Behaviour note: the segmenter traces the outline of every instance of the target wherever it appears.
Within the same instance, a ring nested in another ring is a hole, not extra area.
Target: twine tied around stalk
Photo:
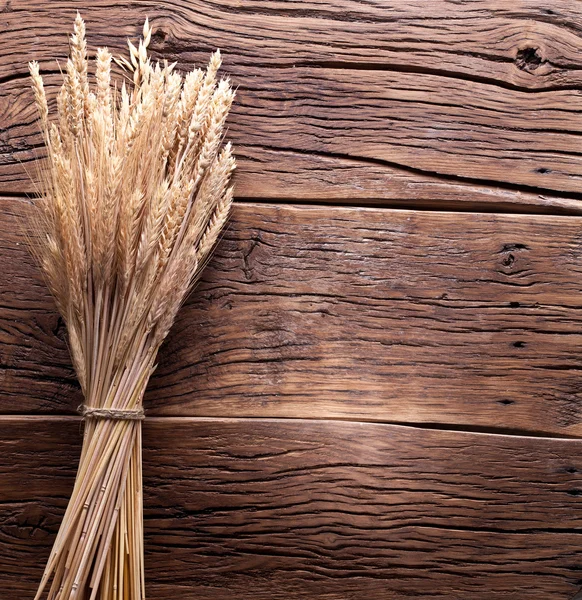
[[[144,408],[130,409],[103,408],[86,406],[85,404],[81,404],[77,409],[83,419],[93,418],[98,419],[125,420],[143,420],[145,417]]]

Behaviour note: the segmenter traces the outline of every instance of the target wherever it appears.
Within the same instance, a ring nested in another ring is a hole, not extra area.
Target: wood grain
[[[399,598],[570,600],[579,588],[582,563],[580,496],[582,484],[582,442],[426,430],[385,425],[310,421],[182,418],[149,420],[145,426],[144,444],[147,590],[151,600],[175,597],[212,599],[226,597],[267,600],[302,598],[355,599],[366,593],[371,600]],[[81,436],[77,419],[0,418],[0,589],[4,598],[31,597],[71,489]]]
[[[486,80],[516,88],[537,89],[578,86],[582,81],[580,73],[582,42],[577,34],[582,28],[582,18],[575,0],[553,0],[551,8],[540,0],[518,0],[510,5],[503,0],[432,1],[429,12],[423,0],[406,0],[386,3],[369,0],[323,0],[280,2],[253,0],[242,4],[234,0],[176,0],[168,4],[147,0],[130,6],[98,0],[88,5],[76,0],[47,4],[39,0],[11,0],[4,3],[2,18],[6,28],[1,48],[12,52],[13,60],[0,65],[0,77],[9,77],[21,71],[21,66],[33,50],[42,59],[52,60],[65,50],[66,40],[61,38],[68,32],[77,9],[82,10],[97,45],[112,41],[112,47],[122,47],[127,36],[137,36],[141,30],[141,22],[147,15],[154,26],[153,44],[169,53],[199,56],[216,47],[227,48],[238,64],[290,67],[325,62],[382,67],[388,66],[436,72]],[[116,28],[109,27],[115,17]],[[42,26],[50,23],[53,29]]]
[[[196,294],[180,314],[161,355],[145,401],[150,415],[341,418],[398,422],[434,423],[569,435],[582,435],[580,404],[581,326],[582,219],[573,217],[448,213],[351,208],[237,204],[233,218]],[[20,201],[5,198],[0,205],[0,226],[5,232],[0,243],[0,413],[72,413],[81,399],[68,356],[64,328],[22,242],[14,216]]]
[[[237,204],[229,227],[197,291],[182,312],[165,346],[147,395],[144,446],[148,599],[265,600],[400,600],[404,598],[451,600],[574,600],[582,597],[582,440],[557,438],[581,436],[582,218],[547,215],[582,215],[581,93],[582,77],[582,10],[575,0],[404,0],[392,3],[373,0],[176,0],[161,2],[3,0],[0,4],[0,191],[0,250],[0,599],[32,598],[73,485],[83,427],[73,414],[82,397],[68,358],[65,328],[26,250],[20,222],[40,146],[26,73],[27,60],[39,59],[53,98],[76,9],[87,19],[90,43],[121,52],[127,36],[136,37],[147,14],[153,25],[152,52],[177,61],[180,69],[206,62],[209,52],[219,46],[238,92],[228,131],[237,148]]]
[[[454,205],[465,202],[478,182],[494,188],[472,199],[498,206],[536,205],[536,190],[544,192],[539,205],[578,211],[582,160],[577,149],[582,127],[579,99],[582,21],[573,0],[560,2],[549,10],[544,2],[519,3],[511,8],[501,0],[453,3],[438,0],[426,12],[422,2],[379,3],[338,0],[306,3],[176,1],[169,4],[142,2],[130,12],[100,0],[87,7],[78,1],[61,4],[17,1],[8,3],[1,17],[7,31],[0,42],[0,107],[3,125],[0,152],[0,189],[12,193],[31,188],[22,169],[35,155],[40,140],[36,132],[30,94],[24,74],[27,60],[39,58],[48,74],[59,72],[54,58],[66,55],[66,38],[75,8],[84,9],[93,45],[102,44],[121,50],[127,35],[137,35],[140,19],[149,14],[154,28],[153,49],[187,66],[205,61],[209,50],[220,45],[226,52],[226,67],[238,87],[238,98],[230,123],[230,134],[241,155],[238,194],[243,197],[344,199],[349,197],[393,204],[413,202],[417,191],[421,202],[438,179],[447,178],[438,186]],[[311,187],[310,169],[317,171],[324,160],[337,160],[341,166],[328,184]],[[529,193],[506,200],[503,186],[533,188]]]
[[[537,193],[518,188],[506,188],[492,184],[485,185],[424,173],[376,161],[327,154],[247,146],[237,146],[236,194],[239,201],[254,201],[331,204],[404,208],[489,212],[582,215],[582,201],[576,197],[561,196],[553,193]]]

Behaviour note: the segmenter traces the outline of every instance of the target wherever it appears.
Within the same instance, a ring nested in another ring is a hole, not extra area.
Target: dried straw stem
[[[141,420],[118,418],[125,411],[140,412],[145,388],[154,369],[157,353],[187,293],[196,281],[228,217],[233,198],[229,183],[235,164],[230,143],[220,150],[225,120],[235,95],[227,79],[216,81],[221,59],[219,51],[212,55],[206,72],[197,69],[183,76],[171,65],[152,62],[146,51],[152,31],[146,19],[139,45],[129,43],[129,58],[114,61],[130,74],[121,86],[112,82],[112,55],[103,47],[96,52],[94,86],[90,82],[84,21],[77,15],[55,119],[51,119],[38,63],[30,63],[31,79],[48,154],[41,177],[42,192],[36,203],[31,238],[34,251],[68,329],[72,359],[85,396],[85,405],[100,409],[86,419],[82,453],[74,489],[36,596],[56,600],[137,600],[145,597],[144,587],[141,465]]]

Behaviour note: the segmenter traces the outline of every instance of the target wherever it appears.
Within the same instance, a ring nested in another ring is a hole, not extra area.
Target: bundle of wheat
[[[94,85],[89,79],[84,21],[77,14],[63,84],[58,95],[56,120],[51,119],[37,62],[29,65],[47,151],[41,179],[41,195],[35,203],[31,244],[67,326],[70,352],[86,400],[81,408],[85,423],[83,447],[74,489],[36,596],[40,599],[46,589],[49,599],[136,600],[144,597],[141,466],[142,399],[160,347],[227,219],[232,199],[230,177],[235,165],[230,144],[221,148],[225,119],[235,96],[227,79],[216,80],[221,61],[219,52],[214,53],[205,72],[198,68],[182,77],[172,65],[151,62],[146,49],[152,33],[147,20],[138,47],[129,42],[130,57],[116,61],[126,72],[122,86],[112,84],[112,56],[106,48],[97,49]]]

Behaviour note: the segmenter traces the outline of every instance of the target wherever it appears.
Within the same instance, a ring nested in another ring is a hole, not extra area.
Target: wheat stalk
[[[32,247],[67,326],[71,355],[85,398],[83,412],[85,423],[83,446],[75,486],[35,598],[54,600],[138,600],[145,597],[144,584],[141,470],[141,438],[142,398],[161,346],[187,293],[195,283],[229,215],[232,199],[231,175],[236,164],[229,143],[220,150],[225,123],[234,95],[228,79],[216,80],[221,61],[220,52],[213,54],[206,72],[197,69],[183,76],[171,65],[151,61],[147,49],[152,32],[147,19],[138,46],[128,41],[129,57],[115,60],[128,74],[121,85],[112,81],[112,54],[104,47],[96,51],[94,85],[90,81],[84,21],[77,13],[55,119],[51,119],[38,63],[31,62],[29,67],[47,153],[33,219]]]

